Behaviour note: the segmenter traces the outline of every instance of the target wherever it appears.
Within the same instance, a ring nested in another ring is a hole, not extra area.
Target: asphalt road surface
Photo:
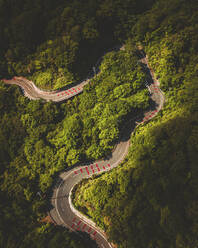
[[[145,64],[149,68],[151,76],[153,80],[152,84],[148,87],[151,94],[151,98],[156,104],[156,109],[145,112],[143,119],[140,121],[138,116],[134,119],[131,120],[126,124],[128,127],[124,129],[129,131],[129,133],[124,132],[125,136],[121,140],[112,153],[111,157],[105,160],[97,161],[93,164],[88,164],[85,166],[76,168],[70,171],[64,173],[60,175],[61,179],[58,184],[54,191],[52,202],[52,205],[55,207],[49,212],[57,224],[66,226],[72,230],[76,230],[88,232],[96,241],[101,248],[108,248],[113,246],[109,243],[105,234],[101,229],[97,227],[81,214],[75,210],[71,203],[70,194],[72,188],[84,178],[91,177],[93,174],[100,173],[110,170],[118,165],[124,159],[128,152],[131,131],[132,133],[134,129],[133,124],[136,120],[137,125],[141,124],[153,118],[160,111],[163,106],[165,98],[159,87],[159,82],[155,79],[154,74],[150,69],[148,64],[148,60],[146,57],[140,61]]]
[[[67,90],[63,90],[61,91],[57,90],[53,91],[47,91],[41,90],[37,87],[35,85],[32,81],[27,80],[26,78],[20,77],[15,77],[9,80],[3,79],[2,80],[3,82],[7,84],[13,84],[17,85],[21,87],[23,91],[25,96],[32,100],[37,100],[42,99],[47,101],[51,101],[58,102],[66,100],[82,92],[85,85],[89,83],[89,79],[86,80],[82,82],[77,86],[71,88]]]
[[[117,144],[110,157],[103,160],[97,161],[92,164],[88,164],[85,166],[76,168],[60,174],[56,185],[54,189],[51,201],[53,207],[50,211],[50,215],[56,224],[65,226],[72,231],[80,231],[87,232],[94,239],[95,239],[100,248],[106,248],[113,247],[111,243],[109,243],[105,233],[93,222],[74,209],[73,204],[72,206],[70,195],[73,187],[84,178],[88,178],[95,174],[106,172],[117,166],[126,157],[129,148],[130,136],[135,127],[134,123],[136,122],[136,126],[150,120],[162,109],[165,99],[163,94],[159,87],[159,83],[155,78],[153,71],[149,66],[147,57],[141,58],[141,61],[149,70],[152,78],[152,83],[146,86],[151,94],[151,98],[155,103],[156,108],[154,110],[150,110],[145,113],[143,119],[138,116],[128,121],[123,129],[126,130],[125,131],[119,143]],[[90,80],[88,79],[80,83],[79,85],[64,91],[52,91],[50,92],[41,90],[34,85],[34,83],[22,77],[14,77],[13,79],[9,80],[4,79],[3,81],[8,84],[17,84],[23,89],[24,95],[33,100],[42,99],[49,101],[59,102],[60,101],[66,100],[82,92],[84,85],[88,84]]]
[[[25,96],[32,100],[37,100],[42,99],[47,101],[51,101],[58,102],[64,101],[82,92],[83,91],[83,87],[90,82],[90,78],[89,77],[84,80],[80,83],[78,85],[66,90],[60,90],[48,91],[39,89],[33,82],[23,77],[16,77],[16,76],[11,79],[7,80],[8,79],[2,79],[3,82],[7,84],[13,84],[17,85],[21,87],[23,91]],[[99,70],[100,60],[101,62],[103,56],[99,58],[96,64],[93,68],[94,74],[98,74],[100,72]],[[117,46],[110,50],[124,50],[124,46]]]

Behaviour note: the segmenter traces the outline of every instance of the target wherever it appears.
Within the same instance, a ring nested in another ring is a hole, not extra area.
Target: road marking
[[[75,216],[72,221],[73,223],[76,219],[76,218]]]
[[[98,164],[96,162],[96,167],[98,167]]]
[[[82,174],[83,172],[83,171],[81,167],[80,170]]]
[[[88,168],[89,167],[86,167],[86,171],[88,175],[90,174]]]
[[[93,165],[91,165],[91,169],[93,170]]]
[[[94,175],[95,172],[93,168],[92,172]]]
[[[111,167],[110,164],[107,164],[108,167]]]
[[[93,234],[93,236],[95,236],[97,232],[95,231]]]
[[[84,224],[82,228],[82,230],[88,225]]]
[[[100,172],[100,168],[98,166],[97,168],[98,172]]]
[[[88,230],[89,234],[90,233],[92,229],[91,226]]]
[[[76,171],[73,172],[76,174],[78,174],[78,172]]]
[[[125,153],[126,155],[127,150],[125,147],[125,151],[122,157],[124,157]],[[115,162],[112,166],[112,167],[117,164],[118,164],[118,163],[121,159],[119,161]],[[61,220],[63,221],[58,211],[58,210],[57,208],[57,212]],[[57,201],[56,199],[55,201],[55,208],[57,204],[57,202],[56,201]],[[77,176],[76,174],[75,176],[73,172],[73,175],[71,174],[72,177]],[[163,106],[163,102],[161,105],[161,99],[160,102],[160,109],[162,104]],[[105,240],[105,238],[101,233],[99,232],[101,236],[103,236],[104,238]],[[103,169],[105,170],[106,169],[103,165]],[[58,191],[60,187],[60,184],[57,190]],[[147,117],[146,117],[142,120],[147,119]],[[103,246],[105,245],[101,244],[102,247],[105,247]],[[158,112],[158,110],[155,110],[155,112]],[[99,169],[97,165],[95,166]],[[68,225],[64,222],[66,226]],[[78,173],[79,172],[75,173],[78,174]],[[66,178],[65,176],[64,180]],[[79,87],[78,89],[80,90]],[[62,181],[61,184],[62,186]],[[57,196],[57,191],[56,194]],[[155,90],[157,90],[156,88]],[[69,98],[68,96],[67,98]],[[157,96],[157,93],[156,94]]]
[[[77,225],[79,226],[80,225],[82,221],[80,220]]]

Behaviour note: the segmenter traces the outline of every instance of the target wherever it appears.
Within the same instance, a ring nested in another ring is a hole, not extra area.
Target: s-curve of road
[[[42,99],[48,101],[59,102],[64,101],[82,92],[83,91],[83,87],[89,83],[91,78],[89,77],[88,77],[77,85],[66,90],[61,90],[48,91],[39,89],[33,82],[23,77],[16,77],[16,76],[11,79],[7,80],[8,79],[2,79],[3,82],[7,84],[14,84],[20,86],[23,91],[25,96],[32,100],[37,100]],[[94,73],[99,72],[98,67],[101,60],[103,56],[97,61],[97,62],[95,66],[93,67],[94,71]],[[121,46],[117,46],[110,50],[123,50],[125,46],[119,47]]]
[[[152,79],[152,83],[147,86],[151,95],[152,100],[156,103],[156,109],[145,112],[143,119],[138,116],[130,120],[126,124],[128,133],[125,132],[119,143],[117,144],[110,157],[96,162],[92,164],[88,164],[84,166],[75,168],[60,174],[55,188],[53,194],[51,201],[53,207],[50,211],[50,215],[56,224],[64,226],[68,228],[72,231],[78,231],[87,232],[94,239],[95,239],[99,247],[104,248],[113,247],[113,244],[110,243],[104,231],[97,227],[95,223],[76,210],[72,204],[71,199],[71,192],[74,186],[84,178],[88,178],[97,173],[108,171],[119,165],[121,161],[125,158],[128,152],[130,141],[130,135],[133,131],[135,127],[134,123],[140,124],[153,118],[162,109],[165,99],[163,94],[159,87],[159,83],[156,79],[153,72],[149,66],[148,58],[142,56],[141,63],[149,69]],[[50,100],[56,102],[65,100],[78,94],[83,91],[83,86],[89,83],[89,79],[84,81],[78,85],[66,91],[53,91],[49,92],[41,90],[34,85],[34,83],[22,77],[15,77],[10,80],[2,80],[6,83],[19,85],[23,90],[25,95],[31,99],[43,99],[48,101]]]
[[[86,80],[82,82],[77,86],[71,88],[67,90],[58,91],[60,90],[48,91],[42,90],[35,86],[35,84],[31,81],[30,81],[23,77],[13,77],[13,78],[9,80],[3,79],[2,80],[4,83],[9,84],[13,84],[17,85],[21,87],[23,91],[25,96],[32,100],[36,100],[43,99],[47,101],[51,101],[58,102],[66,100],[82,92],[85,85],[89,83],[89,79]]]

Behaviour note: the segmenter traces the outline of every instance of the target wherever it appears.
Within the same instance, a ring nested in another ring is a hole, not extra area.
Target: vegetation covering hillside
[[[73,1],[56,0],[40,0],[34,1],[16,0],[12,1],[4,0],[0,0],[0,65],[1,76],[8,76],[23,75],[34,81],[39,87],[49,89],[62,87],[86,76],[91,67],[106,49],[111,48],[118,43],[118,39],[123,40],[126,36],[127,28],[134,24],[138,15],[150,7],[154,0],[127,0],[123,1],[119,0],[114,1],[100,0],[93,1],[91,0],[85,2],[77,0]]]
[[[18,230],[18,222],[21,217],[27,226],[31,218],[34,223],[36,217],[41,218],[47,209],[45,204],[49,204],[49,198],[40,198],[37,194],[38,191],[42,192],[43,196],[49,193],[55,176],[59,172],[70,166],[79,164],[89,160],[100,158],[110,152],[118,139],[122,125],[127,118],[134,116],[137,112],[144,111],[149,105],[149,97],[146,89],[143,83],[146,76],[142,71],[141,67],[137,64],[137,58],[133,55],[121,51],[121,52],[112,52],[106,55],[101,66],[101,73],[93,79],[90,85],[87,85],[84,91],[80,96],[61,104],[47,103],[40,101],[31,101],[23,96],[17,86],[8,86],[2,83],[0,84],[1,114],[0,122],[1,128],[0,132],[1,162],[1,189],[3,193],[2,197],[9,198],[2,205],[3,212],[2,217],[8,223],[14,218],[12,228],[8,225],[11,234],[11,229]],[[9,215],[12,205],[15,213],[13,217]],[[2,230],[7,231],[2,221]],[[6,235],[2,235],[2,240],[6,239]],[[20,237],[23,234],[17,233]],[[133,70],[130,69],[133,64]],[[6,205],[10,202],[10,206]]]
[[[191,248],[198,247],[198,168],[197,164],[198,158],[198,83],[198,31],[198,5],[196,1],[163,0],[157,2],[152,9],[140,17],[131,30],[131,35],[128,39],[128,51],[132,46],[141,44],[148,55],[150,63],[161,83],[161,87],[165,93],[166,99],[165,107],[152,121],[139,127],[132,136],[129,155],[119,167],[97,178],[83,181],[76,190],[74,200],[76,207],[89,216],[106,231],[112,241],[117,244],[119,248],[156,248]]]
[[[0,203],[0,247],[64,247],[71,248],[96,247],[96,244],[86,237],[78,236],[69,232],[65,229],[41,222],[50,207],[50,193],[58,173],[71,166],[97,159],[109,153],[119,138],[121,128],[125,120],[148,108],[150,104],[148,93],[143,83],[146,76],[137,61],[134,49],[129,51],[111,52],[105,55],[100,66],[100,72],[85,88],[82,94],[64,103],[56,104],[51,102],[31,101],[23,96],[19,87],[6,85],[0,82]],[[0,0],[0,80],[4,77],[9,78],[15,75],[25,76],[29,79],[33,79],[38,86],[49,89],[61,87],[84,77],[104,51],[125,39],[128,29],[132,27],[139,15],[145,10],[151,7],[152,1],[121,0],[111,1],[87,1],[86,5],[80,1],[58,1]]]

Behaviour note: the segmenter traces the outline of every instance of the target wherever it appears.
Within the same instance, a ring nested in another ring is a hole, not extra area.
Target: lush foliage
[[[149,99],[143,83],[146,76],[142,71],[134,51],[135,46],[141,44],[148,55],[150,63],[161,83],[162,88],[166,95],[166,106],[154,120],[137,129],[131,140],[131,148],[127,159],[120,167],[105,175],[84,182],[76,189],[75,202],[77,207],[92,218],[107,231],[110,239],[117,243],[119,247],[141,248],[150,247],[193,248],[198,246],[197,234],[198,230],[198,172],[196,164],[198,144],[197,116],[198,46],[198,7],[195,0],[159,0],[150,11],[140,14],[146,9],[151,8],[153,1],[143,0],[87,1],[86,5],[78,1],[59,1],[45,0],[29,1],[20,0],[14,1],[0,0],[0,65],[1,77],[10,77],[14,75],[23,75],[34,80],[37,85],[43,88],[59,88],[83,78],[104,51],[118,42],[128,39],[125,51],[111,52],[105,55],[100,66],[100,73],[94,77],[81,95],[61,104],[45,103],[41,101],[30,101],[22,96],[20,89],[15,86],[7,86],[0,82],[0,199],[0,247],[92,247],[93,243],[61,228],[41,222],[49,206],[50,191],[55,175],[69,166],[76,165],[89,160],[97,159],[108,154],[119,139],[121,127],[126,120],[147,109],[149,105]],[[41,198],[36,192],[41,192]]]
[[[198,5],[193,1],[185,1],[171,0],[169,1],[158,1],[151,10],[139,18],[133,29],[133,38],[129,38],[128,43],[129,49],[132,44],[142,45],[149,56],[149,61],[161,83],[162,88],[166,97],[166,102],[163,110],[149,123],[139,127],[132,136],[130,150],[128,157],[117,169],[94,179],[83,181],[75,191],[75,204],[79,209],[92,218],[107,232],[110,238],[122,248],[143,248],[147,247],[172,248],[193,248],[198,246],[198,240],[197,236],[198,230],[198,169],[197,165],[198,157],[198,117],[197,112],[198,100],[198,88],[197,84],[198,78],[197,70],[198,54]]]
[[[0,69],[2,76],[6,77],[16,75],[25,76],[34,81],[39,87],[49,89],[62,87],[87,75],[88,71],[105,49],[108,49],[118,43],[118,39],[123,40],[126,36],[126,30],[135,22],[137,15],[149,7],[154,0],[127,0],[123,1],[119,0],[114,1],[98,0],[94,1],[90,0],[85,3],[78,0],[73,1],[37,0],[38,1],[22,0],[16,1],[0,0]]]
[[[1,189],[5,195],[1,197],[8,197],[7,202],[9,206],[4,209],[7,214],[13,204],[16,212],[13,217],[2,213],[5,222],[13,221],[17,218],[12,235],[15,235],[15,228],[22,228],[20,235],[21,236],[26,225],[30,222],[35,222],[37,218],[41,218],[46,211],[46,205],[49,200],[45,198],[40,199],[36,193],[39,191],[46,195],[53,183],[53,177],[58,172],[72,165],[92,159],[96,159],[110,152],[119,137],[119,133],[123,122],[129,117],[147,108],[149,104],[149,99],[148,94],[143,83],[145,76],[137,62],[135,55],[129,55],[129,53],[121,51],[121,52],[112,52],[106,55],[101,66],[101,71],[85,89],[81,95],[73,99],[61,104],[56,104],[49,102],[44,104],[42,101],[30,101],[22,96],[21,92],[17,86],[8,86],[1,84],[0,92],[1,104],[1,128],[0,132],[1,160]],[[25,213],[21,214],[24,207],[26,209]],[[18,226],[18,221],[24,223]],[[131,71],[131,65],[135,68]],[[119,65],[122,60],[122,66]],[[28,219],[26,215],[30,215]]]
[[[57,174],[69,166],[76,165],[85,161],[97,159],[109,153],[119,138],[121,128],[126,119],[133,117],[138,112],[144,111],[149,105],[148,93],[144,85],[145,75],[137,61],[134,50],[107,53],[103,58],[99,73],[85,89],[82,94],[64,103],[58,104],[40,101],[31,101],[24,97],[20,89],[16,86],[9,86],[0,82],[0,186],[1,209],[0,228],[0,247],[73,247],[91,247],[95,245],[89,240],[80,238],[64,229],[41,222],[49,208],[51,188]],[[78,1],[48,1],[39,0],[35,1],[23,0],[16,1],[0,0],[0,65],[1,77],[9,78],[15,75],[25,76],[35,82],[39,87],[48,89],[61,87],[84,77],[92,66],[105,50],[113,46],[126,37],[124,31],[131,27],[135,22],[137,15],[149,7],[153,1],[119,1],[87,1],[86,5]]]

